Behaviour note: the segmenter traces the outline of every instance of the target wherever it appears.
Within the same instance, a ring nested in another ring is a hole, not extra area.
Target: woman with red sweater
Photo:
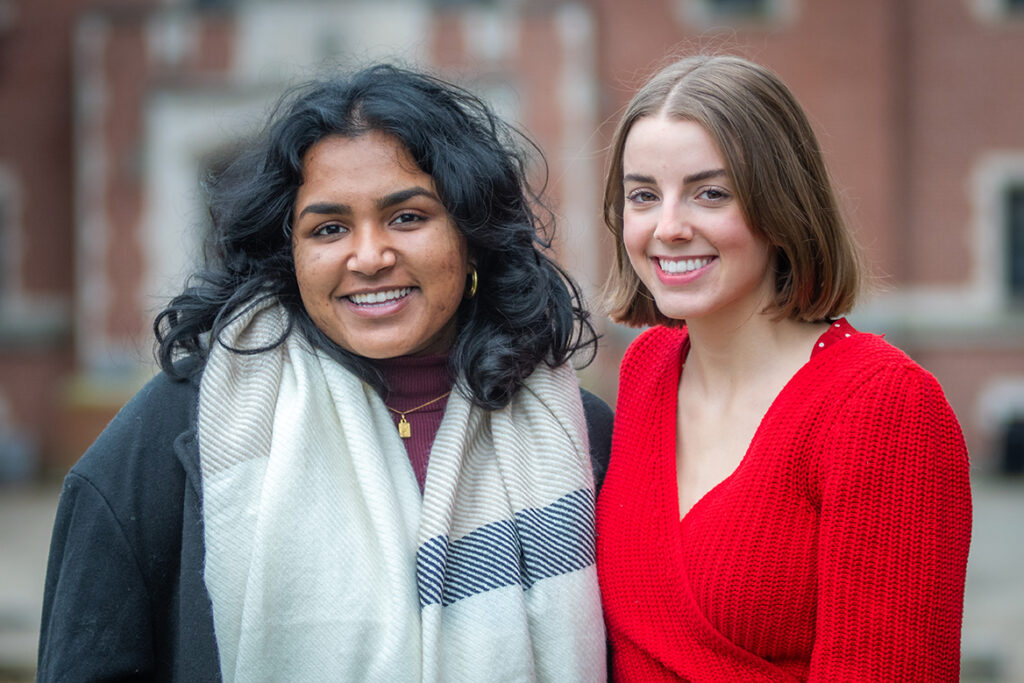
[[[963,592],[971,526],[971,503],[967,453],[959,424],[935,378],[879,336],[856,331],[844,317],[854,302],[861,274],[858,254],[837,207],[816,139],[798,103],[776,76],[756,64],[734,57],[693,57],[664,68],[634,96],[615,134],[605,199],[605,219],[617,242],[617,268],[610,287],[613,319],[635,326],[653,326],[634,341],[622,363],[611,461],[598,504],[598,568],[616,681],[955,681],[958,677]]]

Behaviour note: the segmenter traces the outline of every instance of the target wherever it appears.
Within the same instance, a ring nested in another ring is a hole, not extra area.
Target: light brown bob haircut
[[[661,117],[698,123],[708,132],[723,157],[739,203],[752,230],[764,236],[773,248],[776,299],[769,308],[780,319],[790,318],[805,321],[831,320],[852,310],[862,279],[861,255],[841,215],[815,135],[799,103],[780,79],[766,68],[735,56],[694,56],[677,61],[658,72],[632,98],[614,133],[604,195],[604,222],[615,238],[616,266],[605,288],[610,316],[614,321],[637,327],[652,325],[680,326],[685,322],[664,316],[630,264],[623,240],[623,148],[632,126],[643,117]]]

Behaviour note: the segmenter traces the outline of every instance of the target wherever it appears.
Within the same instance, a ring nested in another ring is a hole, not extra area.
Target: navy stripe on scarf
[[[593,491],[582,489],[571,493],[542,508],[524,510],[514,514],[514,519],[490,523],[475,530],[451,544],[445,534],[427,540],[417,551],[417,577],[421,608],[437,603],[446,606],[467,597],[505,586],[520,584],[525,591],[542,579],[569,573],[589,566],[595,562],[594,501]]]

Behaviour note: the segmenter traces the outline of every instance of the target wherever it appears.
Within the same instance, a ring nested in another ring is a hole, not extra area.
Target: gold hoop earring
[[[477,269],[473,265],[470,275],[470,283],[468,293],[466,298],[471,299],[475,296],[478,286],[478,278]]]

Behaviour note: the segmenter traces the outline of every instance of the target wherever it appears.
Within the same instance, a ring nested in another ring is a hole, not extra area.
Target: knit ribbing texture
[[[654,327],[636,339],[623,360],[610,466],[598,504],[598,571],[617,681],[953,681],[958,680],[963,592],[971,528],[971,503],[967,452],[959,425],[936,379],[879,336],[855,332],[844,319],[774,400],[737,469],[679,519],[675,465],[677,389],[688,344],[686,331]]]

